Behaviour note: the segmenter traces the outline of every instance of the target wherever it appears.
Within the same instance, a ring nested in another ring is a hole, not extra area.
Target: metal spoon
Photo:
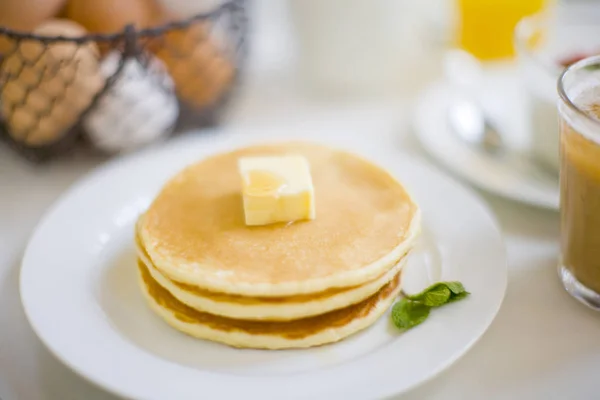
[[[556,174],[552,173],[532,159],[530,154],[513,149],[507,145],[501,133],[487,117],[483,108],[477,100],[477,92],[483,80],[480,64],[473,56],[461,50],[453,50],[447,53],[445,60],[445,74],[452,84],[456,86],[457,97],[448,108],[447,115],[450,128],[454,134],[477,150],[490,156],[502,163],[505,167],[515,171],[520,174],[526,174],[537,177],[535,178],[556,181]]]
[[[496,156],[506,151],[506,147],[499,132],[486,117],[481,108],[474,102],[467,99],[457,99],[450,107],[448,111],[448,118],[450,127],[455,134],[468,143],[486,152]]]
[[[467,52],[460,50],[452,50],[446,53],[444,64],[444,70],[447,78],[456,88],[458,99],[449,107],[448,116],[450,126],[455,134],[471,145],[477,147],[486,152],[495,155],[502,153],[506,150],[506,145],[499,131],[485,114],[484,110],[477,102],[477,93],[482,81],[482,72],[478,61]]]
[[[540,165],[531,158],[530,154],[513,149],[505,145],[501,140],[501,136],[498,132],[491,124],[487,122],[481,109],[474,103],[467,101],[459,101],[449,108],[448,115],[451,130],[459,137],[473,146],[475,150],[480,151],[484,154],[492,156],[491,158],[502,164],[505,168],[521,175],[528,175],[539,180],[545,180],[555,182],[557,177],[555,173]]]

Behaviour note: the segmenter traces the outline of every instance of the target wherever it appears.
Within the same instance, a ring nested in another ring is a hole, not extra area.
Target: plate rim
[[[21,266],[19,280],[20,297],[26,317],[33,330],[44,345],[54,356],[78,375],[92,384],[118,396],[131,396],[131,394],[121,390],[116,385],[94,376],[90,376],[88,371],[75,364],[58,349],[55,344],[49,342],[33,317],[26,294],[27,290],[23,272],[27,264],[28,256],[33,250],[35,240],[41,229],[64,202],[92,181],[121,168],[125,165],[136,163],[139,158],[152,158],[171,151],[179,147],[183,147],[190,138],[184,137],[175,140],[160,149],[151,149],[113,160],[98,167],[84,175],[68,188],[46,211],[34,229],[26,247]],[[505,241],[498,221],[486,202],[471,189],[453,177],[443,173],[414,156],[406,155],[409,161],[422,168],[444,180],[469,197],[480,206],[492,228],[501,248],[502,259],[500,263],[504,271],[500,297],[496,300],[494,309],[490,311],[488,318],[483,324],[480,332],[450,358],[440,365],[425,378],[399,391],[391,387],[379,388],[376,395],[389,396],[410,390],[427,382],[434,378],[464,355],[483,335],[487,331],[497,315],[503,303],[508,282],[508,260]],[[251,137],[249,142],[234,134],[218,140],[227,149],[234,142],[236,147],[262,141],[259,137]],[[192,143],[187,145],[193,147],[196,142],[202,142],[207,139],[192,138]],[[275,139],[288,139],[289,136]],[[217,136],[224,135],[221,131]],[[208,137],[215,137],[214,133]],[[380,145],[375,147],[384,147]]]

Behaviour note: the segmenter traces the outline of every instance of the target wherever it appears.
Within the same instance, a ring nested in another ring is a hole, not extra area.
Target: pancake
[[[139,260],[148,270],[153,279],[173,295],[179,301],[194,309],[225,317],[238,319],[253,320],[283,321],[303,318],[321,314],[357,303],[372,295],[389,282],[400,272],[406,262],[406,257],[402,258],[395,266],[376,279],[359,286],[340,289],[332,289],[321,293],[284,297],[247,297],[211,292],[186,284],[175,282],[167,278],[148,262],[141,253]]]
[[[242,348],[278,349],[312,347],[335,342],[345,338],[373,324],[391,305],[400,292],[400,274],[369,298],[355,305],[313,317],[283,322],[247,321],[221,317],[195,310],[180,302],[154,280],[143,264],[139,262],[140,284],[144,295],[151,309],[171,326],[180,331],[192,336]]]
[[[318,293],[333,289],[358,286],[378,278],[394,267],[410,248],[420,229],[420,211],[403,186],[384,170],[353,154],[310,143],[286,143],[282,144],[249,147],[213,156],[188,167],[168,182],[139,221],[139,238],[153,266],[166,278],[213,292],[255,297],[276,297]],[[243,211],[237,162],[241,156],[300,154],[309,161],[314,186],[317,215],[315,220],[250,227],[245,225]]]
[[[372,295],[396,276],[406,263],[406,255],[392,268],[377,278],[358,286],[346,288],[332,289],[319,293],[281,297],[251,297],[212,292],[195,286],[174,281],[164,276],[151,262],[138,240],[136,240],[139,260],[148,270],[151,276],[177,299],[192,308],[216,315],[232,318],[250,320],[292,320],[321,314],[357,303]]]

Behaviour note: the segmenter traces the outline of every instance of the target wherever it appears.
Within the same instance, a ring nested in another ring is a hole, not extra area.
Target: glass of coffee
[[[558,91],[560,98],[558,105],[560,137],[561,245],[561,258],[559,268],[560,277],[565,288],[572,296],[592,308],[600,310],[600,56],[593,56],[582,60],[573,64],[563,72],[558,81]]]

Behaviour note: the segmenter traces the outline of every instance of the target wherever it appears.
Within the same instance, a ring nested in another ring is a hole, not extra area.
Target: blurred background
[[[75,151],[102,157],[129,152],[162,141],[177,132],[218,125],[291,124],[324,118],[343,118],[344,113],[379,114],[375,126],[387,117],[395,130],[410,130],[428,152],[444,164],[439,147],[467,147],[493,169],[499,149],[517,153],[522,162],[500,160],[505,173],[529,176],[537,169],[556,174],[558,164],[555,80],[565,65],[600,49],[597,21],[600,9],[593,0],[327,0],[291,0],[272,2],[264,0],[3,0],[0,9],[0,133],[4,143],[23,158],[36,162],[62,158]],[[441,127],[425,126],[422,115],[444,120]]]
[[[399,101],[398,113],[407,113],[406,102],[414,106],[427,87],[440,80],[452,85],[454,91],[467,97],[488,123],[502,113],[491,103],[511,100],[510,90],[499,91],[489,80],[520,76],[519,84],[528,88],[523,96],[552,98],[556,70],[573,60],[595,51],[597,8],[592,0],[345,0],[290,0],[274,2],[263,0],[125,0],[121,1],[77,0],[3,0],[0,9],[0,55],[1,119],[4,142],[26,158],[37,162],[60,157],[80,141],[103,154],[123,153],[162,140],[172,132],[230,122],[241,123],[266,119],[276,120],[312,106],[324,111],[333,104],[370,103],[372,107],[391,107]],[[501,133],[491,140],[512,146],[529,147],[536,160],[553,169],[553,147],[531,149],[531,140],[538,140],[536,126],[545,123],[530,116],[544,113],[544,106],[526,99],[525,125]],[[538,20],[522,22],[527,16],[535,16]],[[60,35],[74,40],[56,40]],[[131,111],[123,116],[124,107]],[[473,141],[466,133],[463,139]]]
[[[80,172],[114,157],[150,146],[161,146],[168,138],[183,133],[200,135],[208,129],[264,129],[284,135],[289,129],[349,131],[348,136],[370,134],[375,140],[390,139],[402,150],[427,155],[430,160],[471,184],[493,194],[546,209],[558,210],[558,169],[559,165],[556,79],[568,64],[600,51],[600,3],[593,0],[375,0],[1,0],[0,5],[0,148],[5,170],[19,171],[25,165],[38,165],[38,173],[58,162]]]

